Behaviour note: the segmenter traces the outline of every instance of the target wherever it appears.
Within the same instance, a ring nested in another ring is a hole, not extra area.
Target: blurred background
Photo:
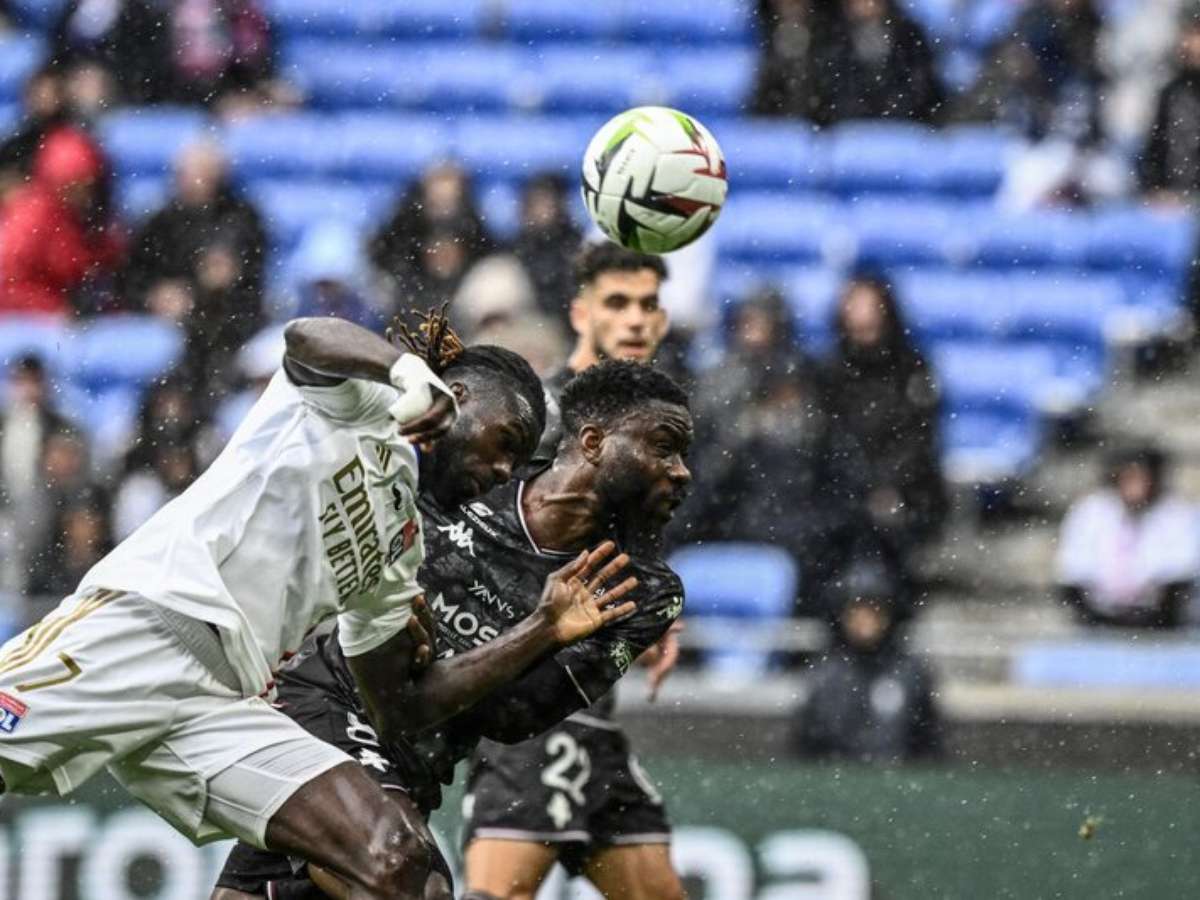
[[[570,258],[588,227],[577,192],[580,154],[597,126],[630,105],[671,104],[702,119],[729,159],[730,201],[710,236],[668,259],[671,333],[658,362],[690,385],[697,424],[694,496],[676,518],[674,561],[689,588],[684,663],[653,706],[638,683],[621,691],[622,715],[680,827],[675,852],[694,896],[710,900],[953,897],[1184,897],[1200,886],[1192,839],[1200,822],[1200,605],[1200,395],[1197,391],[1196,189],[1200,189],[1200,6],[1181,0],[759,0],[648,4],[613,0],[0,0],[0,632],[11,635],[59,601],[93,563],[204,470],[277,367],[287,317],[334,314],[379,328],[400,310],[447,302],[466,337],[511,345],[548,375],[569,349]],[[0,803],[0,898],[206,898],[223,846],[199,851],[103,782],[66,801]],[[438,821],[448,849],[455,845],[455,802]],[[556,882],[546,896],[595,896]]]

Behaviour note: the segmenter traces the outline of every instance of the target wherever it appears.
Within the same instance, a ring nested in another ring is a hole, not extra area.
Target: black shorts
[[[669,842],[671,829],[661,797],[632,754],[627,737],[617,724],[599,719],[596,727],[568,719],[560,726],[535,739],[509,747],[485,741],[473,757],[465,806],[464,844],[476,838],[536,842],[557,845],[560,861],[572,875],[579,875],[590,853],[598,847]]]
[[[353,707],[334,691],[301,684],[281,684],[279,692],[281,709],[318,738],[343,750],[359,763],[387,791],[409,795],[407,784],[412,778],[401,761],[385,751],[362,711]],[[305,872],[303,863],[283,855],[256,848],[239,841],[231,852],[217,882],[217,886],[268,897],[272,900],[326,900],[327,895],[315,887]],[[428,841],[434,856],[434,868],[445,876],[448,885],[454,884],[449,868],[431,837]],[[422,816],[427,818],[428,808],[418,803]]]

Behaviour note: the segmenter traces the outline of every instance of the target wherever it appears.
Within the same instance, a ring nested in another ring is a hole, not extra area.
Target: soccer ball
[[[600,128],[587,147],[582,166],[582,193],[589,214],[606,237],[630,249],[656,254],[667,253],[687,245],[705,233],[718,216],[727,194],[726,163],[717,142],[705,127],[689,115],[666,107],[638,107],[619,114]]]

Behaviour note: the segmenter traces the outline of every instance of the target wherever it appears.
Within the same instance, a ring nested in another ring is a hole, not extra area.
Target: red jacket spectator
[[[111,274],[123,258],[124,238],[112,224],[98,221],[106,169],[102,152],[85,133],[75,128],[63,127],[49,135],[35,157],[31,184],[16,190],[0,216],[0,312],[39,312],[63,314],[71,310],[72,294],[92,276]]]

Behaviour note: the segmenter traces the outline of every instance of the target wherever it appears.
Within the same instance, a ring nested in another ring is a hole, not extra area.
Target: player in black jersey
[[[440,784],[450,782],[455,764],[471,752],[482,737],[513,743],[543,732],[578,710],[600,701],[635,659],[662,637],[683,608],[682,583],[660,558],[661,532],[691,481],[684,459],[692,437],[686,395],[670,378],[645,366],[613,361],[594,367],[567,387],[562,406],[565,437],[555,458],[481,499],[446,509],[428,494],[420,501],[428,542],[421,578],[436,625],[438,659],[422,678],[436,680],[449,659],[502,637],[534,613],[543,581],[579,548],[612,536],[626,552],[638,586],[626,597],[637,602],[633,613],[572,646],[547,656],[481,702],[411,740],[383,743],[374,732],[334,638],[311,639],[279,678],[283,709],[316,734],[350,752],[408,808],[426,812],[440,801]],[[249,896],[320,897],[304,869],[294,871],[288,860],[240,844],[232,853],[213,896],[225,899]],[[447,896],[441,878],[427,896]]]
[[[585,875],[607,898],[670,900],[684,895],[669,856],[670,826],[661,797],[640,768],[622,728],[612,719],[616,691],[537,738],[511,747],[485,741],[472,759],[467,805],[465,877],[468,889],[507,900],[532,900],[557,860],[573,875]],[[558,412],[564,386],[577,374],[606,359],[621,358],[649,365],[668,329],[667,314],[659,303],[659,288],[669,273],[662,257],[635,252],[607,241],[585,246],[574,264],[579,293],[570,307],[570,320],[578,339],[565,368],[547,380],[547,428],[535,458],[552,458],[561,435]],[[639,660],[649,667],[653,692],[678,658],[675,626]]]

